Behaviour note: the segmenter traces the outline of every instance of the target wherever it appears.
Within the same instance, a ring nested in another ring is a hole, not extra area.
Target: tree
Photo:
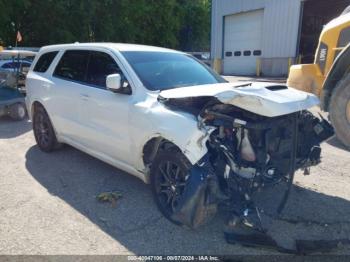
[[[123,42],[155,45],[191,51],[196,50],[209,50],[210,12],[210,0],[81,0],[11,0],[0,0],[0,38],[7,45],[14,45],[17,29],[21,32],[23,39],[21,45],[39,47],[44,45],[62,43],[98,41]]]
[[[210,44],[210,11],[211,9],[209,0],[193,0],[189,1],[183,0],[178,0],[182,8],[183,24],[182,28],[180,32],[180,39],[182,40],[180,44],[180,49],[188,51],[200,51],[204,50],[208,51]]]

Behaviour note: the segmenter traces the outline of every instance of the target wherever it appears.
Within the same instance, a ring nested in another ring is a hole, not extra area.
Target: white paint
[[[32,116],[32,106],[35,101],[42,103],[49,114],[59,141],[69,144],[99,159],[141,178],[145,182],[149,181],[147,170],[143,163],[142,156],[143,147],[153,137],[162,137],[172,142],[180,148],[193,165],[206,154],[207,150],[205,146],[207,131],[198,129],[198,121],[194,116],[186,113],[172,111],[157,101],[159,92],[153,92],[146,89],[119,50],[135,50],[164,52],[168,49],[136,45],[112,44],[97,44],[77,44],[50,46],[42,48],[33,63],[26,80],[27,93],[26,102],[29,115]],[[94,88],[81,84],[57,78],[52,75],[56,66],[66,49],[91,50],[105,52],[115,59],[130,83],[132,90],[132,95],[117,94],[107,90]],[[45,74],[31,71],[41,54],[50,51],[60,51]],[[172,49],[168,52],[177,52]]]
[[[56,50],[64,50],[69,48],[70,50],[75,49],[90,49],[92,46],[96,48],[101,48],[107,50],[117,50],[121,52],[126,51],[151,51],[164,52],[179,53],[176,50],[159,47],[150,46],[144,45],[133,44],[117,43],[92,43],[94,44],[88,43],[76,43],[74,44],[63,44],[46,46],[41,48],[40,51],[41,53]]]
[[[291,88],[287,88],[282,90],[272,91],[266,88],[267,87],[277,85],[279,84],[263,83],[254,83],[250,86],[239,87],[240,84],[224,83],[220,84],[206,85],[199,86],[185,87],[163,91],[159,94],[164,98],[182,98],[189,97],[214,96],[224,103],[233,105],[259,115],[270,117],[274,117],[301,111],[319,104],[319,99],[314,95]]]
[[[224,67],[223,67],[225,75],[255,75],[256,71],[256,65],[258,56],[254,56],[254,51],[257,50],[262,51],[262,35],[264,11],[262,10],[248,12],[232,15],[225,17],[224,46]],[[251,55],[244,55],[244,51],[249,51]],[[226,52],[231,52],[233,56],[227,56]],[[240,56],[235,56],[234,52],[240,52]]]
[[[26,102],[29,115],[32,116],[32,106],[35,101],[40,102],[45,108],[52,122],[59,141],[69,144],[91,155],[140,178],[145,182],[149,182],[148,168],[144,166],[142,157],[144,145],[151,139],[157,137],[162,137],[172,142],[179,147],[193,165],[197,163],[207,152],[206,142],[212,129],[198,128],[198,119],[192,114],[169,109],[157,100],[159,95],[171,98],[209,95],[215,96],[223,102],[232,104],[258,114],[270,116],[281,115],[310,107],[318,103],[318,99],[312,95],[291,89],[273,92],[266,89],[266,84],[255,84],[250,87],[239,87],[235,88],[229,83],[181,88],[161,92],[148,90],[142,85],[141,81],[120,52],[120,50],[148,50],[166,52],[166,49],[133,45],[129,47],[125,45],[109,44],[97,44],[91,43],[53,46],[42,48],[35,60],[27,76],[26,82],[27,92]],[[132,95],[125,95],[58,78],[52,75],[56,66],[66,49],[81,49],[104,52],[110,55],[117,63],[131,86]],[[60,51],[45,74],[31,71],[41,54],[49,51]]]
[[[323,28],[323,32],[328,31],[333,28],[338,27],[338,26],[348,22],[350,19],[350,13],[348,13],[343,15],[342,15],[336,18],[331,21]]]

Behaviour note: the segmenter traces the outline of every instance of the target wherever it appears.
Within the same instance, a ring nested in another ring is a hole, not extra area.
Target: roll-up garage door
[[[257,58],[261,57],[262,53],[262,38],[263,18],[264,12],[262,8],[261,10],[225,16],[224,33],[223,74],[244,75],[254,75],[256,72],[256,66]]]

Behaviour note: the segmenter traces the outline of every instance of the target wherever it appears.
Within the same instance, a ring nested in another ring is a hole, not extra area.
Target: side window
[[[47,70],[50,66],[52,62],[56,56],[58,52],[56,51],[54,52],[50,52],[42,54],[38,60],[33,70],[33,71],[38,72],[39,72],[43,73],[47,71]]]
[[[101,88],[106,88],[106,79],[108,75],[118,73],[122,75],[122,73],[117,64],[111,56],[103,52],[93,51],[89,52],[91,54],[88,66],[87,77],[86,79],[87,83]]]
[[[69,80],[77,81],[81,82],[85,81],[85,76],[90,52],[85,50],[69,50],[64,53],[55,70],[53,75],[57,77],[63,78]]]

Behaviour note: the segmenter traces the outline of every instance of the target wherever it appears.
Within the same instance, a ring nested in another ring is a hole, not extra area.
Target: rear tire
[[[24,104],[22,103],[18,103],[11,105],[9,108],[9,116],[14,120],[19,121],[23,120],[26,116],[26,109]]]
[[[350,148],[350,74],[338,82],[337,86],[331,98],[330,107],[330,119],[335,130],[336,134],[338,138],[346,147]]]
[[[172,219],[172,216],[179,197],[183,192],[191,165],[185,156],[178,150],[172,148],[165,151],[161,150],[155,158],[151,167],[151,184],[153,196],[159,210],[168,220],[177,225],[182,225],[182,224]]]
[[[35,109],[33,119],[33,129],[36,142],[40,149],[45,152],[50,152],[60,147],[60,143],[58,143],[52,124],[47,113],[43,107],[39,106]]]

